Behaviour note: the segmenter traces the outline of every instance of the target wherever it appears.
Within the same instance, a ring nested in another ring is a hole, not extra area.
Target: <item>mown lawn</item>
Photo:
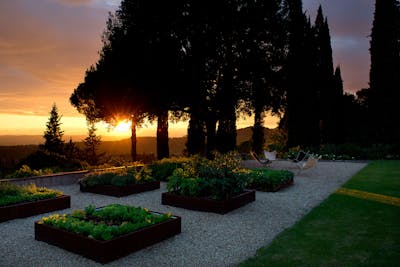
[[[254,257],[243,262],[240,266],[400,266],[400,207],[369,200],[334,193],[327,199],[292,227],[282,233],[267,247],[261,248]],[[400,197],[400,161],[377,161],[370,164],[358,173],[348,182],[343,187],[396,197]]]

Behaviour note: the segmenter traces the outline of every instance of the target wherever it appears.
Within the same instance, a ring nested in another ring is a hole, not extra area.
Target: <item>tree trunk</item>
[[[199,154],[204,155],[205,145],[205,138],[204,127],[202,122],[198,117],[198,115],[193,112],[192,111],[191,117],[189,121],[188,134],[187,144],[186,144],[188,155],[192,155]]]
[[[158,114],[157,129],[157,159],[169,158],[169,150],[168,129],[168,110],[164,111],[162,111]]]
[[[131,130],[131,157],[133,162],[137,161],[137,146],[136,129],[136,117],[134,116],[132,116],[131,123],[132,121]]]
[[[206,128],[207,134],[206,139],[207,137],[206,150],[206,155],[208,159],[213,159],[213,152],[216,148],[216,123],[217,121],[214,115],[213,114],[209,114],[207,119],[206,122]]]
[[[256,106],[255,110],[253,130],[252,137],[252,148],[255,153],[260,154],[263,152],[263,147],[265,142],[264,131],[263,123],[264,123],[262,111],[263,110]]]

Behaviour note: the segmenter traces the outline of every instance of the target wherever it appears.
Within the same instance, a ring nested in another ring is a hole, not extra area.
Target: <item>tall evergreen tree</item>
[[[42,148],[50,152],[52,152],[62,154],[63,152],[64,142],[62,139],[64,133],[65,132],[61,130],[61,125],[62,123],[60,121],[62,116],[58,115],[58,110],[56,104],[54,103],[50,112],[50,116],[48,121],[46,124],[46,130],[43,137],[44,137],[45,141],[44,145],[42,145]]]
[[[319,6],[314,26],[316,50],[315,49],[315,54],[316,63],[315,70],[316,90],[319,92],[320,128],[321,143],[336,143],[339,141],[338,114],[340,111],[340,104],[339,102],[344,92],[335,89],[335,80],[334,75],[332,54],[331,41],[327,18],[324,17],[322,7]]]
[[[88,121],[88,137],[85,138],[84,141],[86,153],[86,160],[87,158],[89,164],[94,165],[98,164],[99,159],[98,150],[101,143],[101,136],[98,136],[96,133],[97,130],[95,126],[95,123],[93,122]]]
[[[400,118],[400,112],[397,103],[400,98],[400,4],[398,0],[376,0],[374,18],[371,35],[370,48],[371,61],[370,74],[370,87],[371,93],[370,110],[373,123],[370,124],[372,136],[372,141],[376,142],[395,143],[400,143],[400,126],[398,122]]]
[[[287,95],[286,99],[287,105],[284,120],[284,124],[288,133],[288,139],[287,146],[291,147],[300,145],[305,146],[310,146],[319,144],[319,110],[316,90],[315,89],[315,83],[312,76],[315,72],[315,46],[313,30],[310,22],[302,11],[302,0],[287,0],[286,3],[288,11],[287,19],[288,23],[289,39],[289,49],[286,67],[286,77]]]

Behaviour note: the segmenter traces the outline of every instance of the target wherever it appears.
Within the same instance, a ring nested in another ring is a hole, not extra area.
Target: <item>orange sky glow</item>
[[[98,52],[101,48],[101,36],[109,13],[118,8],[120,0],[14,0],[0,2],[0,135],[42,135],[53,103],[57,105],[66,137],[73,135],[85,135],[87,131],[86,121],[83,115],[78,113],[69,103],[70,94],[84,78],[85,70],[98,60]],[[373,0],[339,0],[335,1],[317,0],[304,0],[304,9],[312,16],[316,12],[318,5],[322,5],[330,23],[334,61],[335,65],[340,64],[344,81],[345,91],[352,92],[368,87],[369,55],[369,41],[368,37],[372,23],[373,7]],[[104,137],[110,136],[127,137],[131,134],[129,129],[109,130],[107,124],[101,123],[97,125],[98,133]],[[176,124],[170,123],[170,137],[176,137],[186,135],[187,122],[180,122]],[[156,132],[154,124],[146,123],[138,132],[138,136],[154,136]],[[267,116],[265,126],[272,128],[277,126],[278,118]],[[252,124],[251,118],[238,120],[237,127],[242,128]]]

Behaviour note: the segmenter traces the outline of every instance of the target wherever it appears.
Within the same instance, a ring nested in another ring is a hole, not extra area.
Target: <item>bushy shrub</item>
[[[181,168],[177,168],[169,178],[167,185],[168,192],[173,192],[177,194],[200,197],[210,197],[214,199],[226,199],[239,194],[243,192],[246,182],[247,177],[240,167],[240,158],[237,154],[229,153],[227,154],[216,154],[214,160],[209,160],[199,157],[192,158],[189,162],[183,164]]]
[[[19,162],[19,166],[27,165],[32,169],[36,170],[50,168],[56,171],[65,171],[80,170],[85,169],[88,167],[87,163],[81,161],[77,159],[70,159],[65,156],[55,153],[42,150],[39,150],[31,154]]]
[[[13,173],[6,176],[6,178],[19,178],[26,177],[39,176],[46,175],[54,173],[54,171],[53,170],[49,168],[37,170],[33,170],[27,165],[22,165],[20,169],[19,169]]]
[[[165,158],[161,160],[155,161],[148,167],[151,169],[151,173],[152,177],[156,180],[163,181],[167,181],[167,178],[173,174],[174,170],[178,168],[182,168],[183,164],[189,162],[191,158],[181,157],[179,158]]]
[[[151,175],[151,171],[147,167],[143,165],[135,165],[137,166],[132,166],[120,168],[112,170],[97,171],[87,174],[78,182],[83,186],[107,185],[124,186],[131,184],[135,184],[142,183],[154,180]]]
[[[33,184],[24,186],[21,186],[9,183],[0,183],[0,206],[2,206],[24,202],[30,202],[39,200],[44,199],[53,198],[59,196],[63,194],[61,191],[49,189],[42,187],[37,187]]]
[[[281,170],[259,169],[251,170],[247,173],[248,179],[247,186],[250,188],[259,190],[263,191],[267,191],[271,188],[274,188],[278,186],[286,184],[292,181],[294,177],[294,173],[286,170]]]

